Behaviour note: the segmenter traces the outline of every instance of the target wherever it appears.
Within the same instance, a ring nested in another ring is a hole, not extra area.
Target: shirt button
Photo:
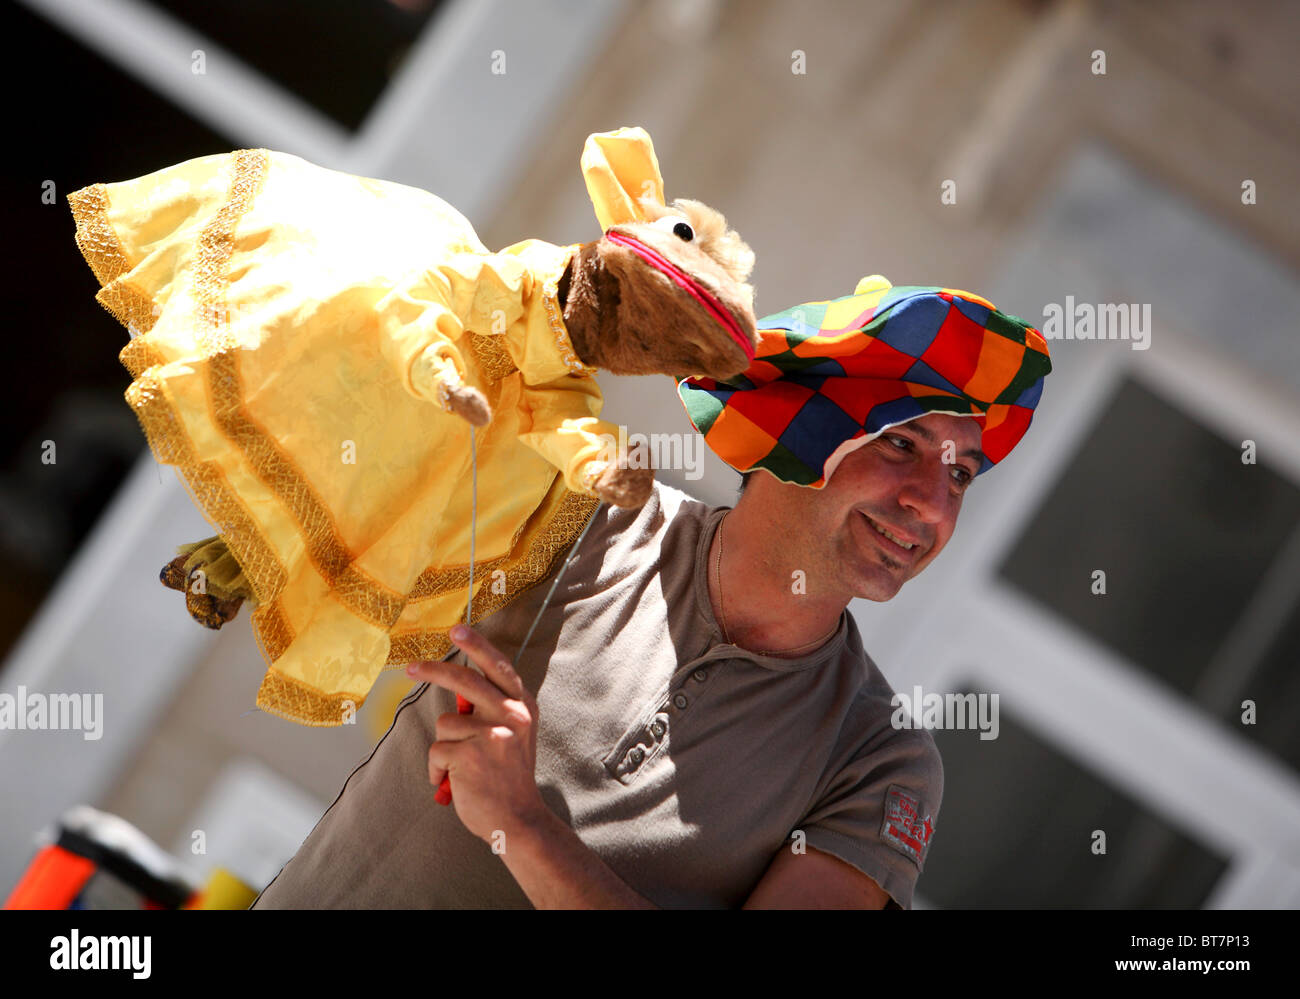
[[[687,696],[679,692],[673,699],[673,703],[680,709],[684,709],[689,703]]]
[[[656,719],[651,726],[651,731],[655,738],[661,738],[666,730],[666,723],[661,719]]]
[[[644,760],[645,752],[639,745],[630,751],[629,758],[632,766],[636,767]]]
[[[702,668],[695,670],[692,675],[697,682],[704,682],[707,678],[708,674],[706,670]]]

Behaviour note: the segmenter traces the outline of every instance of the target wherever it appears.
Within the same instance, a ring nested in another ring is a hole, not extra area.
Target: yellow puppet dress
[[[458,211],[427,191],[324,169],[289,154],[254,149],[201,157],[122,183],[96,184],[70,195],[79,246],[102,287],[96,297],[133,335],[120,354],[134,379],[126,393],[158,461],[174,465],[196,503],[238,560],[254,596],[253,628],[269,667],[256,698],[259,708],[302,724],[340,725],[359,707],[383,668],[446,653],[448,629],[465,615],[471,546],[471,433],[475,434],[478,502],[474,554],[475,620],[493,612],[549,573],[598,504],[590,487],[614,427],[597,419],[602,399],[591,369],[576,356],[563,323],[555,286],[575,249],[531,239],[490,254]],[[638,128],[590,137],[582,166],[603,227],[632,219],[639,193],[663,190],[649,137]],[[483,391],[492,407],[492,421],[478,430],[439,404],[445,383],[459,378]]]

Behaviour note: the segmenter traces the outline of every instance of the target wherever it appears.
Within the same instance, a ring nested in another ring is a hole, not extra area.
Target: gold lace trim
[[[576,245],[569,248],[571,251],[558,271],[543,283],[543,302],[546,312],[549,326],[555,338],[558,353],[563,363],[573,372],[591,374],[595,373],[598,369],[587,366],[578,356],[574,349],[561,315],[558,303],[558,283],[574,253],[580,247]]]
[[[497,611],[548,575],[572,544],[599,503],[598,499],[566,490],[566,495],[533,545],[506,574],[506,587],[504,593],[495,593],[480,586],[476,595],[474,620],[480,620]],[[390,652],[385,664],[392,666],[403,665],[413,660],[439,658],[449,650],[451,645],[445,628],[410,632],[392,635]],[[265,657],[272,662],[278,660],[295,636],[277,601],[273,600],[259,606],[253,614],[254,627]],[[412,591],[411,602],[465,587],[468,582],[468,566],[459,566],[445,570],[427,572],[420,577],[425,590],[418,595]],[[475,574],[487,586],[492,568],[510,565],[522,529],[516,533],[510,554],[476,565]]]
[[[474,620],[481,620],[501,609],[550,573],[569,549],[600,502],[599,498],[587,496],[567,490],[548,523],[531,546],[507,569],[504,592],[495,593],[487,585],[478,587],[474,605]],[[446,628],[393,635],[387,665],[402,665],[416,659],[440,658],[451,648]],[[489,563],[484,563],[475,569],[476,578],[488,582]]]
[[[234,244],[234,230],[262,184],[270,162],[266,149],[236,151],[230,197],[200,234],[196,266],[195,289],[198,337],[209,359],[208,376],[215,421],[250,463],[254,471],[289,510],[302,531],[308,556],[348,609],[370,623],[386,628],[395,623],[405,604],[404,597],[353,565],[353,556],[340,537],[326,507],[277,442],[252,421],[243,407],[234,333],[226,320],[226,269]],[[275,582],[266,589],[255,587],[272,600],[285,583],[283,566],[245,565],[242,550],[230,538],[230,547],[251,581],[259,571],[274,577]]]
[[[469,581],[469,565],[456,566],[458,567],[428,569],[419,576],[409,598],[411,602],[441,595],[467,586]],[[477,578],[509,563],[514,546],[523,530],[522,525],[516,532],[509,551],[505,555],[475,564],[474,573]]]
[[[384,586],[352,564],[352,555],[339,537],[325,505],[298,472],[279,444],[265,434],[247,418],[238,401],[240,392],[237,366],[233,351],[226,351],[211,358],[209,365],[210,390],[214,400],[214,414],[218,425],[241,451],[259,477],[292,513],[304,538],[308,556],[348,609],[370,623],[386,628],[396,621],[406,603],[401,594]],[[269,592],[273,599],[281,587],[277,587]],[[237,551],[236,558],[244,565],[243,559]]]
[[[118,355],[135,379],[124,395],[137,416],[154,455],[162,463],[175,465],[197,508],[218,518],[220,531],[243,568],[259,603],[282,587],[285,573],[271,550],[264,544],[250,515],[213,465],[199,461],[160,381],[148,371],[165,361],[147,337],[156,320],[156,300],[124,278],[132,266],[108,216],[110,203],[106,186],[98,183],[67,196],[76,225],[76,243],[102,287],[96,299],[135,335]],[[234,223],[245,209],[264,168],[265,150],[236,153],[236,179],[231,199],[204,233],[210,251],[216,235],[224,229],[227,255]]]
[[[477,621],[498,611],[549,574],[567,552],[600,501],[568,490],[536,541],[506,575],[506,589],[500,594],[479,588],[475,606]],[[341,725],[344,703],[351,700],[358,709],[364,701],[364,695],[326,693],[281,673],[271,667],[264,678],[256,703],[260,708],[281,717],[308,725],[324,727]],[[384,669],[397,669],[412,661],[441,659],[453,648],[445,628],[393,634]],[[292,631],[276,600],[258,607],[253,616],[254,625],[265,656],[276,661],[293,639]],[[446,581],[460,577],[462,567],[445,572]],[[477,576],[490,563],[485,563],[476,569]],[[508,563],[509,555],[492,563]]]
[[[115,231],[107,217],[109,202],[106,185],[95,184],[72,193],[67,197],[76,225],[76,243],[101,286],[108,285],[130,269],[130,264]]]
[[[237,421],[242,414],[238,397],[239,387],[232,353],[233,335],[221,320],[225,317],[225,269],[233,249],[234,230],[261,186],[269,165],[268,150],[237,150],[233,155],[231,189],[226,201],[199,234],[194,283],[196,302],[195,328],[198,341],[208,354],[222,348],[228,352],[209,361],[209,386],[218,423]],[[223,482],[220,494],[212,496],[208,504],[199,506],[207,514],[218,517],[219,530],[255,592],[259,604],[273,598],[284,587],[288,576],[275,551],[267,544],[252,518],[232,519],[231,510],[243,508],[242,500]]]
[[[389,656],[385,668],[396,668],[415,661],[440,659],[452,649],[452,643],[445,631],[429,631],[405,634],[393,637]]]
[[[140,338],[154,327],[157,317],[154,298],[123,278],[131,268],[125,252],[107,216],[109,201],[106,185],[96,184],[67,195],[76,226],[75,242],[101,285],[95,299],[132,333],[132,339],[118,356],[134,377],[138,377],[146,368],[162,361],[156,351]]]
[[[278,661],[293,641],[294,632],[283,612],[279,600],[272,600],[258,606],[254,611],[251,618],[255,636],[258,641],[265,659],[270,663]]]
[[[166,363],[165,359],[144,337],[140,336],[132,339],[119,353],[119,359],[135,378],[140,377],[149,368]]]
[[[177,466],[181,479],[197,508],[202,511],[214,511],[219,518],[220,532],[243,569],[259,603],[268,598],[268,593],[283,587],[283,573],[273,553],[263,541],[255,523],[242,504],[229,488],[220,472],[210,463],[197,460],[158,379],[147,370],[128,387],[125,398],[136,414],[152,451],[159,462]]]
[[[119,279],[104,287],[96,294],[96,300],[121,322],[131,333],[133,342],[152,329],[157,319],[153,297],[124,279]]]
[[[255,702],[263,711],[301,724],[318,727],[334,727],[344,724],[345,711],[351,706],[353,715],[364,704],[366,695],[351,692],[327,694],[303,682],[270,668],[264,677]]]
[[[417,579],[408,597],[409,602],[423,600],[467,587],[469,582],[469,564],[455,566],[442,566],[426,569]],[[474,569],[475,575],[486,574],[509,563],[516,555],[521,536],[528,527],[528,520],[517,527],[504,554],[493,559],[477,562]],[[549,490],[539,506],[544,506],[550,495]],[[557,478],[552,479],[552,489],[556,486]]]
[[[559,559],[566,553],[601,501],[597,498],[565,490],[566,494],[554,516],[520,561],[506,573],[504,593],[495,593],[490,590],[486,593],[480,588],[474,604],[475,619],[480,620],[496,612],[548,575]]]

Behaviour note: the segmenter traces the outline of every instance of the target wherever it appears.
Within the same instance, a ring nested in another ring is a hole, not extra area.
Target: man
[[[727,384],[688,378],[679,388],[692,420],[718,454],[751,477],[734,509],[712,509],[661,485],[641,511],[602,507],[517,664],[514,658],[550,587],[548,579],[470,631],[453,634],[461,661],[412,664],[410,674],[426,681],[402,702],[392,727],[254,907],[908,907],[933,835],[942,793],[942,765],[929,732],[890,725],[892,689],[864,651],[847,604],[855,597],[884,601],[938,556],[955,528],[964,493],[976,476],[1003,458],[1024,434],[1050,364],[1039,332],[974,295],[949,289],[894,288],[875,275],[844,299],[801,306],[760,322],[760,354],[745,375]],[[431,792],[449,774],[453,807],[435,805]],[[453,693],[475,704],[472,715],[456,715]]]

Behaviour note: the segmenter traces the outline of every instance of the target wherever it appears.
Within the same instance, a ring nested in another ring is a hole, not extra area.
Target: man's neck
[[[814,578],[815,567],[800,564],[799,553],[782,544],[780,526],[769,523],[758,508],[742,501],[722,518],[709,551],[708,576],[710,601],[716,620],[722,625],[727,641],[750,651],[798,657],[812,653],[832,636],[849,598],[825,591]]]

